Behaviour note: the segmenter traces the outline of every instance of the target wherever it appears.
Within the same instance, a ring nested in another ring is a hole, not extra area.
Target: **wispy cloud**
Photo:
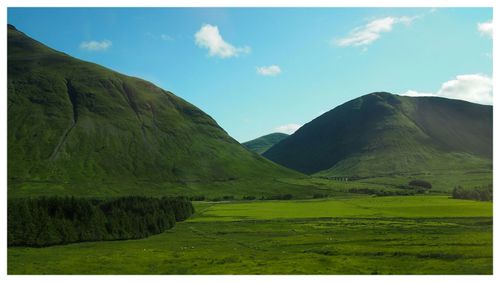
[[[166,34],[161,34],[160,36],[160,40],[161,39],[165,41],[172,41],[174,40],[173,37],[170,36]]]
[[[281,73],[281,69],[279,66],[275,65],[269,65],[271,66],[267,66],[257,67],[256,69],[257,73],[264,76],[275,76]]]
[[[205,24],[194,34],[196,45],[202,48],[205,48],[209,50],[209,56],[216,56],[222,58],[228,58],[237,56],[245,53],[249,53],[251,49],[247,46],[241,47],[236,47],[229,43],[224,40],[221,35],[217,26],[214,26],[209,24]]]
[[[85,41],[80,43],[80,49],[90,51],[103,51],[111,47],[112,43],[110,40],[97,41],[91,40],[93,41]]]
[[[276,127],[275,130],[277,132],[288,134],[292,134],[299,129],[302,125],[293,123],[289,123],[291,124],[287,124]]]
[[[475,103],[492,105],[493,101],[493,83],[492,78],[482,74],[467,74],[463,75],[458,75],[455,79],[444,82],[436,93],[428,93],[409,90],[401,95],[414,97],[429,96],[436,96],[467,101]]]
[[[410,17],[405,16],[401,17],[387,17],[374,20],[370,22],[363,26],[358,27],[352,30],[349,35],[343,38],[337,39],[333,39],[332,42],[335,45],[343,47],[352,46],[365,46],[371,44],[380,38],[382,33],[386,33],[392,31],[394,25],[399,24],[409,25],[416,19],[419,17],[417,16]]]
[[[157,35],[159,34],[154,34],[150,32],[146,32],[145,35],[147,37],[154,40],[172,41],[174,41],[174,37],[171,36],[167,34],[162,34],[164,33]]]
[[[481,35],[483,36],[487,36],[492,38],[493,34],[493,24],[491,20],[489,22],[479,23],[477,24],[477,28]]]

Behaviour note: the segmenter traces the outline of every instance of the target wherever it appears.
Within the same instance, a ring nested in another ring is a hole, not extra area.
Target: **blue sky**
[[[359,96],[376,91],[385,91],[413,96],[432,95],[461,99],[484,104],[492,104],[492,9],[488,8],[417,8],[289,8],[186,8],[8,8],[8,21],[26,34],[51,47],[81,59],[97,63],[125,74],[140,77],[176,94],[208,113],[233,137],[241,142],[277,131],[290,132],[336,106]]]

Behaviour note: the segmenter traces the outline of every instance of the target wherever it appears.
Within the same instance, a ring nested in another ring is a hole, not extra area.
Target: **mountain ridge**
[[[301,175],[248,151],[217,124],[214,119],[183,99],[144,80],[124,75],[96,64],[83,61],[50,48],[19,31],[14,26],[8,26],[8,174],[9,184],[24,183],[50,183],[64,186],[67,192],[69,183],[101,183],[168,182],[178,183],[225,181],[244,179],[286,177],[296,177]]]
[[[438,164],[442,162],[450,162],[449,169],[460,167],[460,161],[465,166],[482,163],[481,167],[491,166],[492,142],[492,107],[468,102],[437,97],[409,97],[396,95],[385,92],[374,92],[349,101],[329,111],[306,124],[289,137],[266,151],[263,155],[273,161],[306,174],[356,176],[361,176],[401,173],[408,173],[446,168],[447,164]]]

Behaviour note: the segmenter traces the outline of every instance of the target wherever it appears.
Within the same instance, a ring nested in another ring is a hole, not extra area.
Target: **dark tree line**
[[[417,187],[421,187],[427,189],[431,189],[432,187],[431,183],[427,181],[423,180],[413,180],[408,183],[409,186]]]
[[[293,199],[293,195],[289,194],[280,194],[278,195],[271,195],[267,197],[262,196],[262,198],[260,199],[267,200],[289,200]]]
[[[104,200],[68,197],[49,197],[8,199],[8,246],[33,246],[38,247],[76,242],[130,239],[137,239],[160,233],[173,227],[176,221],[184,220],[194,213],[194,208],[189,200],[182,198],[150,198],[134,196]]]
[[[328,194],[320,193],[317,193],[313,194],[313,199],[326,198],[328,198],[329,195]]]
[[[488,185],[486,186],[476,187],[467,189],[460,186],[455,187],[452,192],[452,197],[456,199],[466,199],[482,201],[492,201],[493,199],[493,187],[492,185]]]
[[[245,201],[262,200],[290,200],[294,198],[295,197],[291,194],[279,194],[275,195],[270,195],[266,196],[262,195],[259,197],[251,195],[242,196],[241,198],[236,198],[235,196],[231,195],[225,195],[221,197],[219,197],[209,198],[203,195],[198,195],[189,197],[189,200],[194,201],[209,201],[213,202],[226,201],[234,201],[241,200]],[[326,197],[329,195],[323,194],[315,194],[316,196],[321,195],[317,197]]]
[[[409,196],[419,194],[425,192],[422,190],[418,190],[410,189],[402,190],[404,189],[398,190],[385,190],[381,189],[363,188],[352,188],[348,189],[349,194],[350,193],[364,194],[380,196]]]

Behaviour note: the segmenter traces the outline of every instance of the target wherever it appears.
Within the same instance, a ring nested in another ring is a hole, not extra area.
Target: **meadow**
[[[195,203],[196,214],[188,220],[161,234],[138,240],[81,243],[43,248],[14,247],[8,249],[8,274],[15,274],[491,274],[493,262],[492,229],[492,202],[483,202],[452,199],[447,196],[425,196],[374,197],[364,196],[309,200]]]

